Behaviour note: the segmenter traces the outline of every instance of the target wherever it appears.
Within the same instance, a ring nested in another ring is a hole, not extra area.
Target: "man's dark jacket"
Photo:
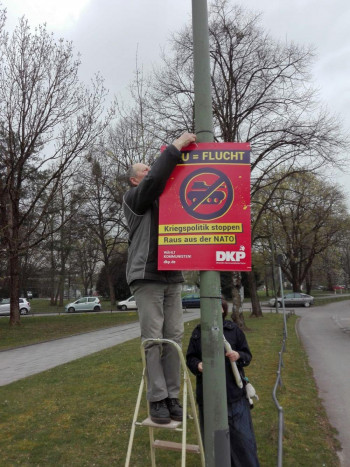
[[[193,330],[186,355],[186,362],[189,369],[196,377],[196,400],[199,405],[203,405],[203,389],[202,374],[198,369],[198,365],[202,360],[201,335],[201,328],[199,325]],[[236,362],[237,366],[241,375],[244,375],[243,367],[249,365],[252,357],[245,335],[241,329],[234,322],[225,320],[223,323],[223,330],[225,338],[230,344],[232,348],[240,354],[240,358]],[[234,378],[231,363],[227,357],[225,357],[226,386],[227,392],[227,401],[229,405],[246,395],[243,387],[241,390],[237,385]]]
[[[136,280],[148,280],[174,283],[183,281],[182,273],[178,271],[159,271],[157,266],[158,260],[158,235],[159,211],[158,198],[164,190],[167,181],[175,167],[181,160],[181,153],[175,146],[169,145],[156,160],[151,169],[138,186],[132,188],[124,195],[123,202],[123,207],[129,230],[129,238],[128,261],[126,270],[127,280],[129,285]]]

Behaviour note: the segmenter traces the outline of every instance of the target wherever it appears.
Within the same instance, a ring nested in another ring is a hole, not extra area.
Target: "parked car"
[[[182,306],[184,309],[189,308],[200,308],[200,295],[198,294],[189,294],[182,297]]]
[[[308,307],[314,303],[314,297],[303,293],[289,293],[284,296],[284,302],[285,306],[301,306]],[[277,299],[278,303],[278,307],[282,307],[282,298],[278,297]],[[271,306],[275,306],[275,298],[274,298],[269,301],[269,305]]]
[[[10,298],[3,298],[5,299],[0,299],[0,315],[10,315]],[[23,298],[19,298],[19,310],[21,315],[22,315],[30,313],[31,308],[30,304],[27,299]]]
[[[94,311],[96,312],[101,311],[102,307],[100,301],[98,297],[82,297],[77,300],[65,306],[65,312],[71,313],[77,311]]]
[[[117,308],[124,311],[128,309],[137,309],[136,301],[135,300],[134,296],[132,296],[127,299],[119,302],[118,301]]]

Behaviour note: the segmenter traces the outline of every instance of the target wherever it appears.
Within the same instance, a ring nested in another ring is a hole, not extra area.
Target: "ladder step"
[[[176,429],[180,426],[182,422],[178,421],[171,420],[170,423],[164,424],[159,424],[152,421],[150,417],[148,417],[139,424],[142,426],[146,426],[150,427],[168,429],[172,429],[172,430]]]
[[[152,443],[154,448],[171,450],[176,451],[181,451],[182,449],[182,443],[160,440],[156,440]],[[200,449],[198,445],[190,444],[186,444],[186,452],[200,454]]]

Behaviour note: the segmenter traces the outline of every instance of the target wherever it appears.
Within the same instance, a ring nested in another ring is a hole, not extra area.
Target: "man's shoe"
[[[150,402],[150,415],[151,419],[154,423],[161,424],[166,424],[171,422],[171,420],[169,410],[165,401],[166,400],[162,400],[160,401],[154,402]]]
[[[167,398],[166,400],[166,404],[170,413],[170,416],[172,420],[178,421],[182,421],[183,419],[183,410],[177,398]]]

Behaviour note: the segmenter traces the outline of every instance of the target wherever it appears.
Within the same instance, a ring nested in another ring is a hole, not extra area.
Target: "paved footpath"
[[[0,386],[6,385],[15,381],[91,354],[135,338],[140,337],[140,330],[139,323],[135,322],[110,328],[77,335],[46,342],[4,351],[0,351]],[[199,318],[199,310],[193,310],[184,312],[184,322],[190,321]]]

